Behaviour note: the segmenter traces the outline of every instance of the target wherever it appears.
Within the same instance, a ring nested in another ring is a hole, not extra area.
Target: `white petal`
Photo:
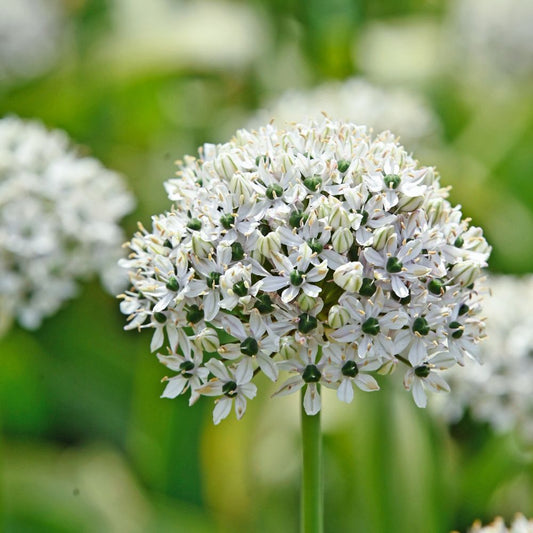
[[[308,283],[304,283],[302,287],[304,293],[311,297],[315,298],[319,295],[322,289],[319,287]]]
[[[219,399],[216,404],[213,411],[213,420],[215,425],[219,424],[221,420],[225,419],[229,414],[231,410],[232,400],[226,397],[222,397],[224,398]]]
[[[246,357],[241,360],[237,366],[235,370],[235,380],[238,385],[242,385],[248,383],[252,380],[253,376],[253,369],[252,360],[250,357]]]
[[[281,299],[284,303],[288,303],[292,301],[298,294],[299,292],[299,288],[291,285],[292,286],[287,287],[282,293]]]
[[[303,401],[305,412],[309,415],[316,415],[320,411],[321,407],[321,398],[319,394],[315,383],[310,383],[307,385],[307,389],[304,396],[304,403]]]
[[[377,382],[371,375],[359,373],[356,377],[354,381],[358,387],[362,390],[367,392],[379,390],[379,386]]]
[[[413,384],[412,391],[413,397],[415,402],[417,406],[421,408],[425,408],[427,404],[427,397],[420,379],[415,379]]]
[[[372,264],[377,266],[381,266],[381,267],[385,265],[385,261],[382,255],[372,248],[366,248],[363,252],[364,257],[366,258],[368,262]]]
[[[164,335],[163,328],[161,327],[156,327],[153,335],[151,341],[150,348],[152,352],[156,350],[161,347],[164,341]]]
[[[240,420],[243,416],[245,414],[246,408],[247,403],[245,398],[243,396],[239,395],[235,398],[235,411],[237,419]]]
[[[302,388],[304,383],[300,376],[293,376],[286,381],[276,392],[272,394],[272,397],[279,396],[284,396],[292,393]]]
[[[219,303],[219,295],[218,291],[211,290],[207,295],[204,300],[204,319],[207,321],[211,321],[216,315],[218,311]]]
[[[274,382],[277,380],[279,373],[278,369],[274,362],[270,357],[260,354],[257,356],[257,360],[261,369],[265,374],[268,378]]]
[[[218,378],[223,381],[230,381],[231,379],[227,369],[225,365],[220,361],[216,359],[211,359],[204,365],[212,374]]]
[[[345,377],[341,382],[337,391],[337,396],[339,400],[350,404],[353,399],[354,395],[353,388],[352,384],[350,380]]]
[[[406,286],[402,280],[397,276],[393,275],[391,281],[392,288],[395,294],[400,298],[404,298],[408,296],[409,292]]]
[[[261,287],[263,291],[268,292],[273,292],[278,290],[288,285],[290,281],[286,278],[277,276],[268,276],[263,278]]]
[[[177,328],[173,325],[167,324],[166,328],[165,328],[168,336],[169,344],[172,350],[176,350],[178,343],[179,337]]]
[[[410,362],[413,366],[418,366],[426,358],[427,354],[427,350],[424,342],[421,338],[416,338],[411,347],[409,351],[408,358]]]
[[[441,376],[436,373],[432,372],[426,380],[427,385],[436,392],[443,391],[450,392],[450,388],[448,384]]]
[[[153,308],[153,312],[159,312],[165,310],[168,306],[169,304],[175,296],[175,294],[170,292],[167,292],[161,299]]]
[[[161,396],[161,398],[168,398],[172,399],[181,394],[183,391],[187,383],[187,380],[181,376],[176,376],[176,377],[169,379],[166,387]]]
[[[256,396],[257,392],[257,388],[255,384],[251,383],[247,383],[245,384],[240,386],[239,389],[240,393],[241,393],[245,396],[250,399],[252,399]]]

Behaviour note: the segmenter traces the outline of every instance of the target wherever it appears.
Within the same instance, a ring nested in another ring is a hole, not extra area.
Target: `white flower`
[[[249,383],[253,376],[253,371],[249,360],[243,359],[236,367],[234,371],[229,370],[220,360],[212,359],[204,366],[216,377],[196,391],[202,394],[209,396],[219,396],[216,403],[213,413],[213,420],[216,426],[223,419],[229,415],[234,400],[235,402],[235,412],[238,419],[242,418],[246,409],[247,399],[253,399],[257,393],[257,388],[254,383]]]
[[[51,68],[58,57],[64,35],[64,15],[62,11],[60,2],[52,0],[18,0],[14,2],[0,2],[0,41],[2,45],[0,49],[0,81],[21,78],[31,78],[44,73]]]
[[[207,381],[208,373],[208,369],[202,366],[202,356],[201,352],[195,352],[192,356],[189,354],[185,357],[178,354],[173,354],[166,356],[157,353],[158,360],[168,368],[178,373],[176,376],[162,378],[167,385],[161,397],[172,399],[190,389],[191,393],[189,405],[192,405],[199,397],[198,388]]]
[[[410,146],[434,137],[439,130],[438,119],[422,96],[404,89],[387,89],[371,83],[363,78],[351,78],[342,82],[328,82],[308,90],[291,90],[281,95],[278,99],[264,103],[263,108],[250,119],[249,127],[254,128],[274,118],[278,125],[311,119],[323,120],[323,112],[334,120],[353,121],[359,124],[365,124],[377,131],[388,129],[395,132]]]
[[[309,415],[321,409],[320,385],[335,389],[341,401],[351,401],[355,389],[370,391],[379,389],[374,374],[394,371],[400,363],[407,365],[406,386],[413,390],[418,405],[425,405],[425,389],[446,389],[439,375],[445,371],[444,359],[451,366],[475,355],[475,346],[484,333],[478,294],[479,277],[490,252],[480,230],[468,227],[459,209],[451,206],[433,168],[421,167],[387,131],[373,138],[364,127],[325,120],[316,123],[296,124],[282,130],[272,125],[253,131],[240,130],[227,144],[203,146],[199,160],[188,156],[180,165],[177,178],[166,182],[166,189],[174,205],[169,212],[153,218],[153,232],[141,229],[130,242],[131,256],[121,264],[129,270],[132,288],[124,294],[121,308],[134,328],[154,328],[153,348],[168,338],[171,353],[189,353],[193,346],[204,351],[204,365],[217,379],[196,389],[198,393],[220,397],[214,412],[217,423],[231,411],[232,394],[236,394],[238,416],[242,415],[253,377],[261,372],[277,383],[283,371],[289,372],[277,394],[287,394],[305,388],[304,407]],[[222,389],[229,382],[232,390]]]
[[[466,72],[490,77],[491,81],[514,78],[518,80],[526,78],[533,72],[533,46],[530,33],[533,22],[533,6],[529,0],[456,0],[452,5],[449,27],[449,40],[455,44],[457,55]]]
[[[426,407],[427,401],[426,389],[436,392],[445,391],[451,391],[447,382],[436,372],[448,369],[456,363],[455,359],[446,354],[441,353],[429,358],[421,364],[408,369],[405,374],[404,379],[404,385],[407,390],[411,390],[415,402],[418,407]]]
[[[0,121],[0,315],[16,317],[22,326],[31,329],[38,327],[44,318],[54,313],[64,301],[75,294],[78,281],[98,272],[111,293],[124,288],[127,279],[115,264],[121,255],[120,244],[124,236],[117,222],[133,208],[133,196],[127,192],[120,176],[106,169],[95,159],[78,156],[72,148],[66,135],[59,131],[47,131],[41,124],[8,117]],[[142,313],[143,304],[137,305],[133,298],[129,296],[130,306],[125,312]]]
[[[435,404],[435,410],[451,422],[456,422],[467,408],[475,420],[489,423],[498,433],[516,430],[526,442],[533,442],[533,276],[516,277],[509,276],[491,276],[486,283],[492,294],[484,303],[487,325],[487,340],[478,345],[477,340],[480,334],[480,326],[475,307],[479,307],[479,298],[473,298],[457,308],[450,317],[450,345],[456,357],[464,352],[471,357],[465,357],[464,368],[451,369],[448,380],[453,391],[444,401]]]
[[[337,387],[337,395],[340,400],[347,403],[352,401],[354,396],[353,385],[356,385],[360,389],[367,392],[379,390],[379,386],[374,377],[365,372],[374,371],[381,367],[382,363],[379,357],[372,359],[360,359],[354,346],[335,343],[330,343],[324,348],[324,352],[330,361],[326,366],[324,370],[324,375],[327,382],[326,386],[332,386]]]

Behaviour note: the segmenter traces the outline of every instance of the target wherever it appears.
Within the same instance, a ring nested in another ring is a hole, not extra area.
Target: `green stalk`
[[[320,421],[320,412],[311,416],[306,414],[303,404],[306,387],[301,389],[301,420],[302,442],[303,462],[301,496],[301,533],[323,533],[323,490],[322,467],[322,439]]]

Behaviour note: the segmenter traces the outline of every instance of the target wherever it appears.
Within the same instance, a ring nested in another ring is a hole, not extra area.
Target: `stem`
[[[301,533],[323,533],[323,509],[322,464],[322,439],[320,423],[320,411],[315,415],[307,415],[304,408],[303,404],[306,387],[301,389],[301,420],[303,463],[301,497]]]

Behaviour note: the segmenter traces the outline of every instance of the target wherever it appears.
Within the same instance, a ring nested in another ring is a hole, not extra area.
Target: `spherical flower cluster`
[[[128,328],[153,328],[152,351],[158,350],[167,341],[168,355],[158,354],[159,360],[171,370],[163,396],[172,398],[189,391],[191,404],[201,395],[215,396],[214,423],[228,416],[233,404],[240,419],[248,401],[256,395],[255,374],[262,372],[275,383],[289,372],[276,394],[285,395],[305,387],[304,408],[309,415],[320,411],[320,385],[336,389],[340,401],[352,401],[354,386],[366,392],[379,389],[374,373],[390,373],[401,363],[407,365],[404,381],[419,406],[427,404],[425,390],[448,390],[441,372],[470,356],[483,333],[477,284],[490,251],[480,229],[463,220],[459,207],[451,207],[433,169],[419,166],[388,131],[372,138],[363,127],[326,120],[320,123],[297,124],[284,131],[270,125],[257,131],[240,130],[229,143],[203,146],[199,159],[188,157],[179,164],[178,178],[167,181],[166,190],[174,205],[169,212],[153,217],[152,231],[142,228],[129,243],[131,255],[120,263],[130,271],[131,289],[122,295],[121,309],[129,318]]]
[[[387,89],[373,84],[362,78],[351,78],[343,82],[337,81],[328,82],[309,90],[292,90],[285,93],[280,98],[269,103],[250,120],[249,127],[254,128],[273,119],[278,126],[288,122],[297,122],[309,119],[324,120],[322,113],[326,113],[331,119],[365,124],[377,131],[389,129],[399,135],[403,143],[411,147],[434,138],[439,130],[439,121],[435,114],[420,95],[404,89]]]
[[[99,162],[89,157],[79,157],[70,146],[67,136],[59,131],[48,131],[39,123],[9,117],[0,120],[0,322],[5,330],[15,316],[23,327],[32,329],[39,326],[43,318],[55,312],[63,301],[74,294],[77,280],[99,272],[110,293],[116,293],[127,281],[116,264],[120,256],[123,233],[117,223],[120,218],[133,209],[133,196],[126,190],[120,176],[103,168]]]
[[[493,79],[503,76],[521,78],[531,77],[533,73],[533,41],[531,37],[531,26],[533,22],[533,4],[528,0],[457,0],[453,5],[451,21],[452,34],[450,38],[457,46],[462,59],[468,61],[467,67],[476,71],[483,70],[492,75]]]
[[[469,530],[469,533],[533,533],[533,520],[528,520],[521,514],[517,514],[509,528],[506,527],[504,520],[500,517],[496,518],[492,523],[484,527],[480,521],[476,521]]]
[[[492,296],[487,299],[484,309],[487,319],[487,341],[483,343],[480,355],[482,366],[470,360],[459,373],[454,369],[450,372],[449,377],[453,392],[445,402],[437,402],[434,407],[451,422],[456,422],[467,408],[475,419],[489,423],[498,431],[508,431],[516,428],[525,440],[533,443],[533,276],[520,277],[508,276],[491,276],[487,282]]]
[[[0,82],[7,80],[19,78],[30,78],[46,72],[52,65],[57,58],[63,33],[63,15],[60,8],[60,3],[52,0],[17,0],[0,2]]]

